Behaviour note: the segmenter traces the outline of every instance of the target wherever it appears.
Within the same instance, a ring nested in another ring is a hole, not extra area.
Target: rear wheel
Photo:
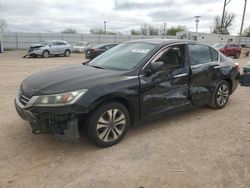
[[[48,51],[44,51],[42,54],[42,55],[44,58],[48,58],[49,56],[49,52]]]
[[[70,55],[70,51],[69,50],[65,50],[64,55],[65,57],[69,57]]]
[[[208,105],[211,107],[216,109],[220,109],[224,108],[228,101],[230,93],[230,87],[228,83],[229,82],[227,82],[223,80],[221,81],[217,84],[216,90],[215,88],[211,101],[212,102]]]
[[[119,103],[115,102],[110,102],[112,103],[107,103],[101,106],[96,110],[93,112],[89,120],[88,125],[88,136],[90,140],[100,147],[108,147],[116,144],[121,141],[126,134],[127,133],[130,122],[129,112],[125,106]]]

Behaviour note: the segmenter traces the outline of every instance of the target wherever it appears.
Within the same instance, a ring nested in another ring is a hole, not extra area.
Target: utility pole
[[[104,32],[106,35],[106,26],[107,22],[105,20],[104,22]]]
[[[198,32],[198,25],[200,21],[199,18],[200,20],[201,16],[195,16],[196,28],[196,32]]]
[[[213,27],[210,27],[210,35],[212,32]]]
[[[164,22],[163,33],[164,36],[166,33],[166,22]]]
[[[245,0],[245,3],[243,13],[242,19],[240,32],[239,39],[239,46],[241,42],[242,33],[244,24],[245,16],[246,8],[247,4],[247,0]]]
[[[224,28],[224,24],[225,10],[226,6],[232,1],[230,0],[226,1],[228,0],[224,0],[223,13],[222,12],[221,23],[221,28]]]

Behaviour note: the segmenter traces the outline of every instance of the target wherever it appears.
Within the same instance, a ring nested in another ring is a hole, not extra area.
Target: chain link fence
[[[133,35],[114,35],[82,34],[75,34],[53,33],[23,33],[11,32],[7,32],[2,34],[2,38],[3,44],[4,49],[26,49],[30,47],[30,45],[34,44],[39,43],[42,41],[49,40],[62,40],[66,41],[72,45],[80,41],[85,41],[90,43],[93,45],[95,45],[103,43],[119,43],[131,40],[139,39],[154,38],[167,38],[174,39],[177,37],[173,36],[155,36]]]

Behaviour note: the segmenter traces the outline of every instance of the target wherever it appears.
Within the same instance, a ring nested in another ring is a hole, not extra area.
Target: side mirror
[[[47,45],[50,47],[53,45],[51,44]]]
[[[157,61],[152,63],[151,61],[150,67],[151,69],[154,73],[159,71],[162,70],[163,66],[164,66],[164,62],[160,61]]]

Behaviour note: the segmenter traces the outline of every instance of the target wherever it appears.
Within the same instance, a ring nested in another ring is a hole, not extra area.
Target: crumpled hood
[[[60,93],[77,90],[83,89],[87,89],[103,84],[107,83],[111,83],[122,79],[122,73],[124,72],[119,71],[115,71],[99,69],[92,67],[80,64],[78,65],[68,65],[55,68],[43,71],[42,71],[27,78],[23,81],[21,87],[24,94],[28,97],[38,95]]]
[[[37,47],[35,48],[41,47],[45,47],[45,45],[38,44],[34,44],[29,47],[34,47],[32,48]]]

